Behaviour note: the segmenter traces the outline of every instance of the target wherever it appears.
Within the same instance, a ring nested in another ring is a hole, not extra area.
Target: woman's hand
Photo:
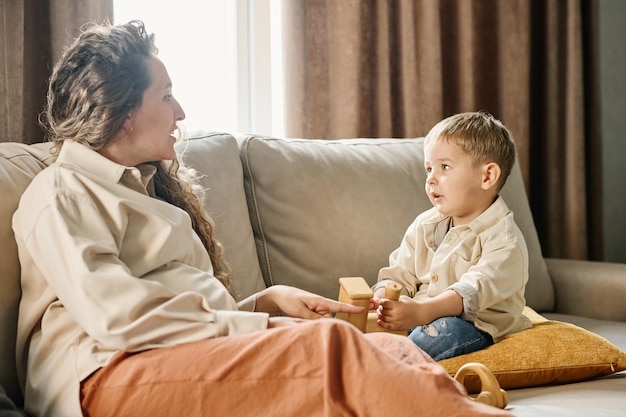
[[[333,313],[341,312],[357,314],[363,312],[363,308],[329,299],[294,287],[279,285],[274,285],[260,292],[257,296],[256,306],[255,311],[261,311],[270,313],[272,315],[282,314],[291,317],[305,319],[315,319],[331,317]]]

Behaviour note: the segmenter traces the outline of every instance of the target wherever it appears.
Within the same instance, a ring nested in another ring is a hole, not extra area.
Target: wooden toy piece
[[[344,313],[337,313],[335,317],[349,322],[365,333],[368,316],[369,305],[370,301],[373,296],[373,292],[363,277],[343,277],[339,279],[340,289],[338,301],[357,306],[364,307],[364,311],[360,314]]]
[[[463,384],[465,377],[468,373],[476,373],[480,379],[481,385],[481,391],[475,398],[470,396],[470,399],[500,408],[505,408],[508,404],[509,399],[507,394],[500,386],[497,380],[489,368],[482,364],[483,363],[471,362],[460,367],[455,376],[454,379]]]
[[[387,332],[402,335],[407,335],[407,330],[389,330],[379,326],[377,322],[378,318],[378,314],[375,312],[369,312],[367,318],[366,331],[367,333],[374,332]],[[396,301],[398,300],[401,294],[402,288],[401,284],[394,282],[388,282],[385,287],[385,298]]]
[[[396,282],[390,282],[386,284],[385,289],[385,298],[396,301],[400,299],[399,298],[401,294],[402,289],[402,285]]]

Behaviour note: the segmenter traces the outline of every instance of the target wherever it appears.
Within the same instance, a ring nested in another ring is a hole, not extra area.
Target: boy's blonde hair
[[[451,141],[461,147],[463,151],[471,160],[474,165],[478,165],[493,162],[499,165],[502,173],[497,185],[497,192],[501,190],[510,174],[516,159],[516,148],[511,134],[504,124],[486,111],[460,113],[444,119],[435,125],[426,136],[424,144],[441,140]]]

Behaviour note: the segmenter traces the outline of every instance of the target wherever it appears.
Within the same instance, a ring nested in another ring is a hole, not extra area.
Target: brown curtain
[[[286,131],[288,136],[310,138],[384,137],[412,137],[425,135],[436,122],[453,113],[485,109],[504,122],[514,134],[529,197],[545,256],[585,259],[602,256],[600,207],[601,179],[596,171],[600,161],[599,86],[597,62],[597,0],[285,0],[283,4],[286,89]]]
[[[112,21],[113,7],[113,0],[43,0],[39,1],[21,0],[0,0],[0,141],[14,141],[28,143],[40,142],[44,140],[43,133],[38,124],[38,118],[44,106],[47,82],[52,67],[59,57],[64,48],[79,32],[81,26],[90,21],[101,22],[106,19]]]

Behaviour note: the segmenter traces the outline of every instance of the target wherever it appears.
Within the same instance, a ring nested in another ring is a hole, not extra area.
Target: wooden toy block
[[[375,332],[387,332],[402,335],[407,335],[407,330],[389,330],[382,327],[377,324],[378,316],[376,312],[369,312],[369,303],[374,294],[364,278],[360,277],[343,277],[339,279],[340,288],[338,300],[348,304],[364,307],[364,312],[359,314],[343,313],[337,313],[335,317],[352,323],[364,333]],[[398,283],[392,282],[385,285],[385,298],[393,300],[398,300],[401,294],[402,286]]]
[[[385,298],[396,301],[398,301],[401,294],[402,289],[402,285],[396,282],[390,282],[386,284],[385,289]]]
[[[352,323],[363,332],[366,332],[366,327],[368,316],[369,305],[370,301],[373,296],[373,292],[365,280],[361,277],[343,277],[339,279],[340,289],[338,301],[357,306],[364,307],[364,312],[359,314],[345,313],[337,313],[335,317]]]

